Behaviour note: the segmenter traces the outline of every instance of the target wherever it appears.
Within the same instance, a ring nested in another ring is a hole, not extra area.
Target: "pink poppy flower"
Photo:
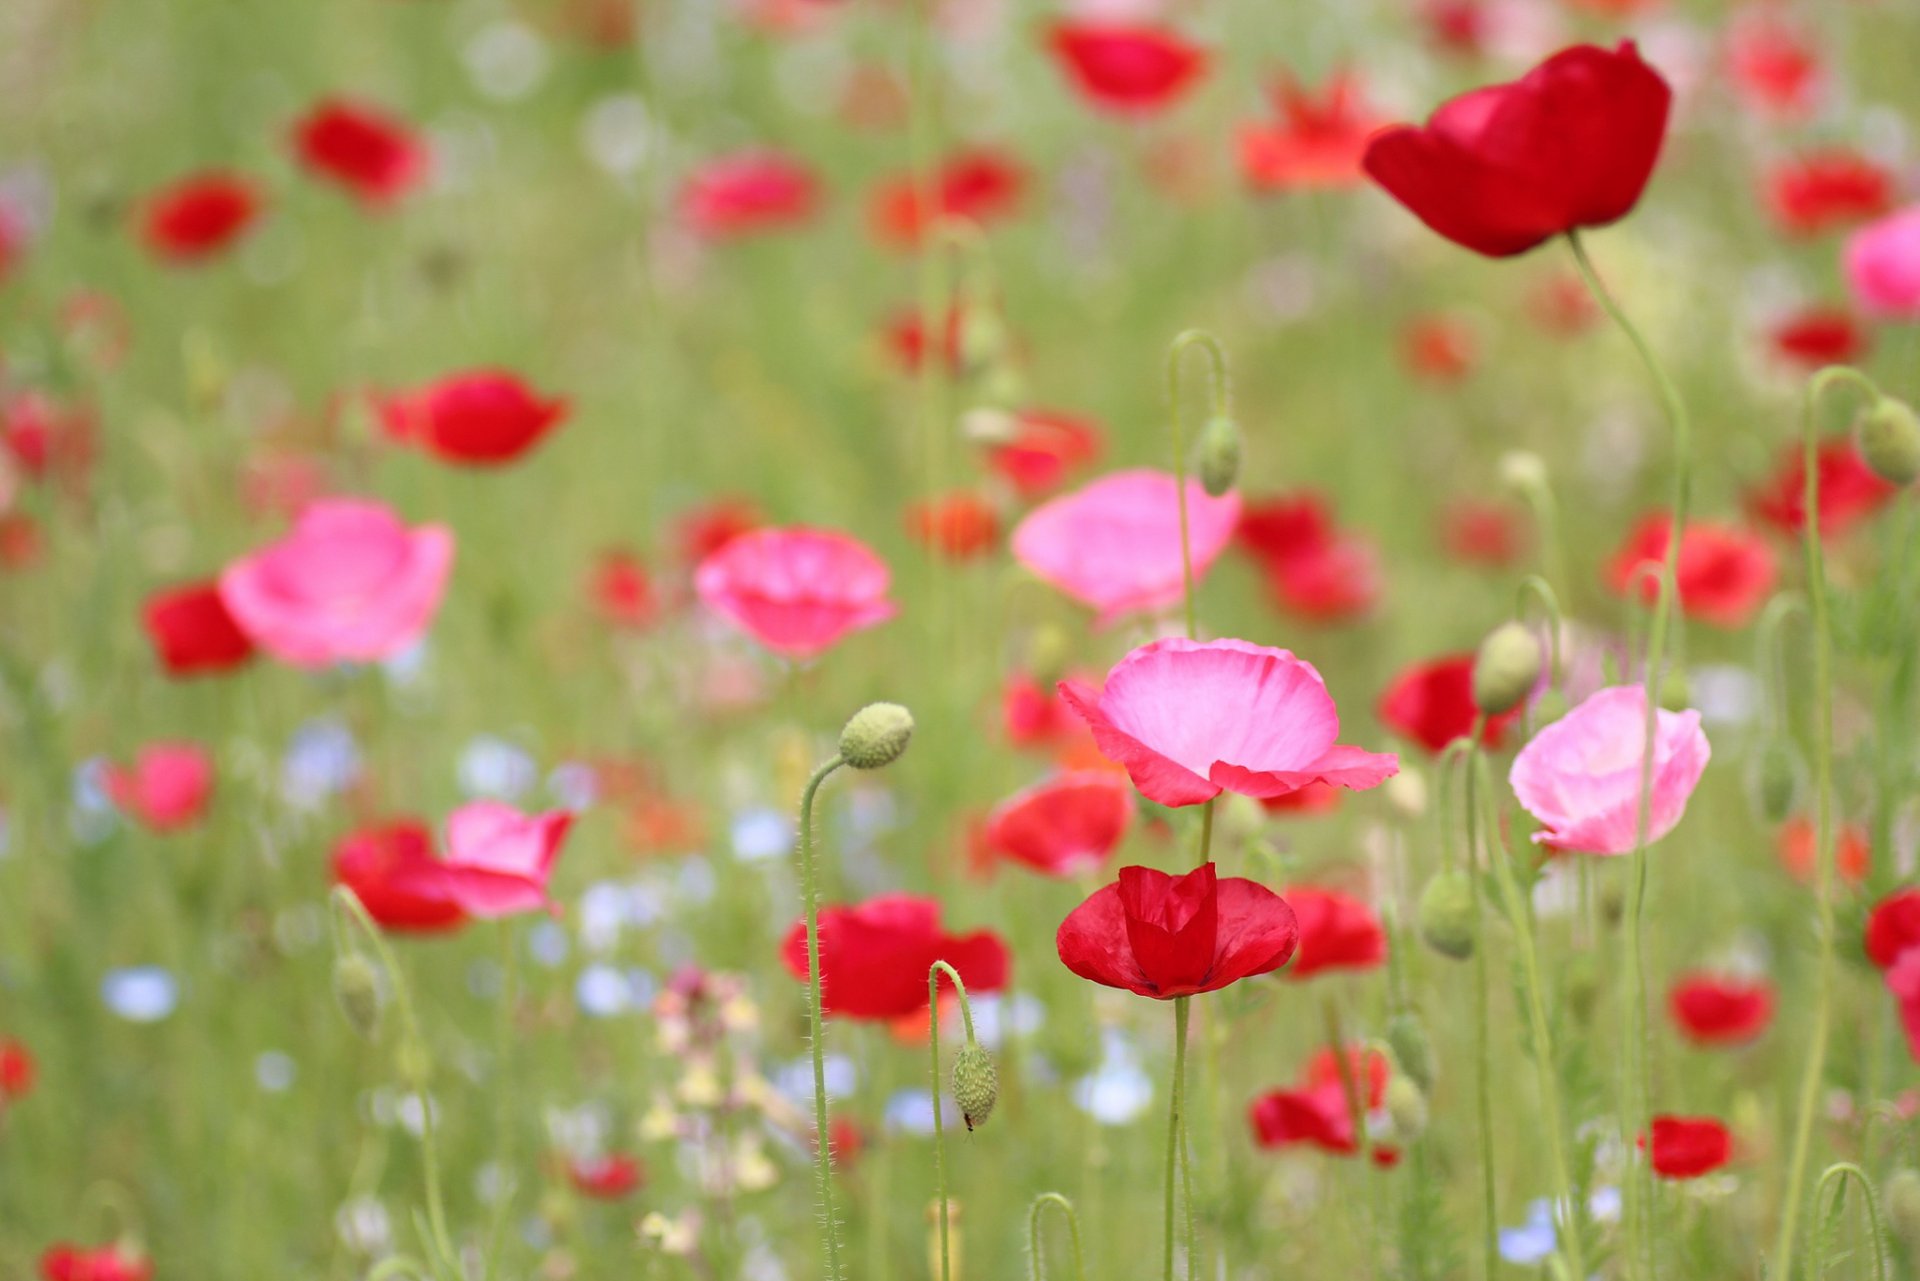
[[[1317,782],[1362,789],[1374,787],[1398,772],[1398,757],[1335,744],[1340,724],[1336,707],[1316,669],[1289,652],[1230,639],[1202,643],[1175,637],[1136,648],[1110,671],[1102,693],[1076,681],[1061,682],[1061,693],[1090,725],[1102,754],[1124,766],[1141,794],[1165,806],[1201,804],[1226,789],[1261,799],[1292,793]]]
[[[993,855],[1018,862],[1047,876],[1066,877],[1096,867],[1110,856],[1129,828],[1136,807],[1130,787],[1115,773],[1098,770],[1066,772],[1020,791],[996,807],[987,820],[983,839]]]
[[[805,222],[817,204],[817,183],[811,172],[793,159],[773,150],[751,150],[711,159],[687,179],[678,199],[681,216],[697,234],[710,239],[723,239],[777,230]]]
[[[447,825],[447,852],[442,862],[444,882],[450,897],[470,916],[487,919],[540,909],[557,910],[547,894],[547,884],[574,815],[562,810],[529,815],[497,801],[475,801],[461,807],[449,817]]]
[[[218,591],[232,618],[260,649],[288,664],[312,667],[342,661],[377,661],[404,649],[426,630],[442,598],[454,553],[453,534],[441,524],[408,529],[390,509],[369,501],[328,499],[311,504],[285,538],[230,565],[221,576]]]
[[[1178,490],[1172,475],[1146,468],[1113,473],[1035,509],[1014,529],[1011,544],[1015,559],[1039,578],[1097,611],[1102,625],[1127,612],[1159,609],[1180,599],[1183,589]],[[1188,481],[1187,492],[1192,569],[1197,582],[1232,540],[1241,510],[1237,494],[1209,498],[1197,481]]]
[[[887,621],[897,610],[887,598],[891,576],[885,563],[860,541],[839,532],[801,527],[757,529],[737,536],[702,561],[695,574],[695,589],[702,603],[776,652],[797,659],[814,658],[850,633]]]
[[[1522,806],[1543,824],[1533,840],[1563,851],[1608,855],[1629,854],[1635,845],[1646,715],[1645,691],[1638,685],[1602,688],[1560,719],[1541,729],[1516,757],[1508,778]],[[1658,713],[1648,842],[1657,841],[1677,825],[1711,755],[1698,711],[1671,712],[1661,709]]]
[[[1897,1003],[1910,1054],[1916,1062],[1920,1062],[1920,946],[1904,950],[1885,974],[1885,982]]]
[[[104,771],[103,786],[115,805],[153,832],[166,834],[193,826],[204,812],[214,785],[214,764],[205,749],[192,742],[161,742],[142,746],[130,768],[111,763]]]
[[[1920,204],[1912,205],[1862,228],[1850,236],[1844,249],[1843,264],[1849,288],[1858,306],[1870,316],[1893,320],[1920,320]]]

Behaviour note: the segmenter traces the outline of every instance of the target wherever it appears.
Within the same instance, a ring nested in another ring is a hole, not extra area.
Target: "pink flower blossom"
[[[1173,476],[1147,468],[1114,473],[1036,508],[1014,530],[1011,546],[1016,559],[1036,576],[1098,612],[1101,625],[1130,611],[1159,609],[1180,599],[1183,589],[1178,490]],[[1188,481],[1187,490],[1192,568],[1197,582],[1232,540],[1239,516],[1239,495],[1210,498],[1196,481]]]
[[[141,747],[131,766],[107,765],[103,777],[103,787],[116,806],[155,833],[168,833],[192,827],[204,812],[214,786],[214,764],[205,749],[192,742],[157,742]]]
[[[320,666],[339,661],[374,661],[391,656],[417,639],[429,625],[443,594],[454,553],[453,534],[440,524],[408,529],[392,511],[377,503],[355,500],[321,500],[306,508],[287,537],[230,565],[220,577],[219,593],[233,619],[258,647],[274,657],[297,666]]]
[[[447,822],[447,852],[442,863],[445,885],[453,900],[471,917],[492,918],[552,907],[546,886],[574,816],[564,810],[528,815],[497,801],[475,801],[455,810]]]
[[[1920,204],[1914,204],[1864,227],[1850,235],[1844,251],[1843,262],[1847,282],[1858,306],[1868,314],[1885,319],[1920,320]]]
[[[1398,757],[1335,744],[1340,724],[1336,707],[1316,669],[1288,652],[1228,638],[1204,643],[1174,637],[1136,648],[1110,671],[1102,693],[1073,680],[1060,683],[1061,694],[1088,721],[1102,754],[1124,766],[1141,794],[1163,805],[1182,806],[1205,802],[1226,789],[1261,799],[1289,794],[1318,782],[1368,789],[1397,773]]]
[[[1509,780],[1522,806],[1544,826],[1532,839],[1559,850],[1606,855],[1629,854],[1635,843],[1641,784],[1646,708],[1644,690],[1639,686],[1614,686],[1597,691],[1559,720],[1541,729],[1516,757]],[[1711,751],[1697,711],[1674,712],[1658,710],[1648,842],[1659,840],[1677,825],[1708,761]]]
[[[795,659],[814,658],[851,633],[887,621],[897,610],[887,598],[891,576],[885,563],[860,541],[839,532],[801,527],[757,529],[734,538],[701,562],[695,574],[695,590],[704,604],[772,650]]]

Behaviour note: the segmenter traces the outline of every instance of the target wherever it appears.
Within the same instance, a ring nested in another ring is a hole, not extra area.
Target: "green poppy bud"
[[[881,702],[869,705],[858,712],[846,723],[839,740],[839,753],[846,763],[856,769],[869,770],[881,768],[898,759],[908,747],[914,727],[913,717],[905,707],[893,703]]]
[[[1524,700],[1538,682],[1542,666],[1542,646],[1533,632],[1518,622],[1507,622],[1498,627],[1483,640],[1475,658],[1472,674],[1472,688],[1475,705],[1484,715],[1495,716],[1510,711]]]
[[[1388,1044],[1401,1071],[1423,1091],[1431,1091],[1437,1078],[1437,1064],[1430,1039],[1421,1020],[1412,1011],[1403,1011],[1392,1016],[1386,1030]]]
[[[1392,1121],[1395,1136],[1404,1142],[1418,1138],[1426,1129],[1428,1121],[1428,1109],[1426,1095],[1419,1086],[1407,1076],[1397,1074],[1389,1080],[1384,1095],[1385,1107]]]
[[[1676,666],[1666,671],[1659,685],[1658,700],[1661,708],[1670,711],[1684,711],[1691,706],[1691,690],[1690,681],[1684,669]]]
[[[1897,1235],[1910,1246],[1920,1245],[1920,1171],[1909,1168],[1895,1170],[1888,1178],[1882,1188],[1888,1223]]]
[[[332,983],[335,999],[349,1026],[359,1035],[370,1040],[377,1036],[381,1019],[382,1000],[377,972],[369,960],[358,952],[347,952],[336,959],[333,970]]]
[[[1801,765],[1791,745],[1783,739],[1774,739],[1766,744],[1753,762],[1749,778],[1752,801],[1760,816],[1771,825],[1781,823],[1795,810],[1797,798],[1801,788]]]
[[[1877,400],[1860,422],[1857,437],[1859,452],[1872,471],[1882,479],[1896,486],[1909,485],[1920,475],[1920,421],[1912,407],[1901,401],[1884,396]]]
[[[988,1053],[976,1041],[968,1041],[957,1055],[952,1072],[952,1091],[969,1131],[974,1130],[988,1119],[997,1100],[997,1071]]]
[[[986,371],[1003,357],[1009,345],[1006,327],[999,315],[989,307],[969,307],[961,319],[958,348],[962,367],[968,376],[976,376]]]
[[[1196,451],[1196,468],[1204,490],[1209,496],[1220,498],[1233,489],[1240,471],[1243,452],[1243,438],[1237,423],[1226,415],[1217,415],[1207,421],[1198,439]]]
[[[1436,874],[1423,889],[1417,907],[1416,919],[1420,935],[1427,944],[1442,955],[1458,960],[1468,959],[1473,953],[1476,941],[1476,907],[1469,873],[1459,869],[1449,869]]]

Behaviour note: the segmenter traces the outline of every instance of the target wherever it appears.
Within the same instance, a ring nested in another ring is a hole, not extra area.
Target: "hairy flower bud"
[[[1527,697],[1538,681],[1542,665],[1542,647],[1536,636],[1522,624],[1510,621],[1496,628],[1483,640],[1475,658],[1472,674],[1472,688],[1475,705],[1484,715],[1495,716],[1510,711]]]
[[[1449,869],[1436,874],[1425,886],[1418,902],[1416,915],[1419,932],[1424,941],[1438,953],[1457,960],[1468,959],[1473,953],[1476,940],[1476,913],[1470,873],[1459,869]]]
[[[1912,407],[1901,401],[1883,396],[1877,400],[1860,422],[1857,439],[1859,452],[1872,471],[1882,479],[1896,486],[1909,485],[1920,475],[1920,421]]]
[[[839,740],[839,753],[846,763],[856,769],[869,770],[881,768],[898,759],[907,749],[914,727],[913,716],[904,706],[881,701],[864,707],[846,723]]]
[[[1424,1091],[1431,1091],[1437,1078],[1437,1064],[1430,1039],[1421,1020],[1412,1011],[1401,1011],[1390,1018],[1386,1031],[1388,1044],[1402,1073]]]
[[[1198,439],[1196,450],[1196,468],[1204,490],[1210,497],[1221,498],[1233,489],[1240,471],[1243,452],[1243,438],[1237,423],[1226,415],[1215,415],[1205,424]]]
[[[955,1100],[960,1108],[968,1130],[972,1131],[988,1119],[996,1103],[998,1086],[996,1069],[986,1050],[974,1041],[968,1041],[956,1057],[952,1072],[952,1087]]]
[[[1920,1171],[1909,1168],[1895,1170],[1887,1179],[1883,1187],[1883,1194],[1888,1222],[1898,1236],[1911,1247],[1920,1245]]]
[[[1428,1122],[1428,1107],[1425,1092],[1409,1076],[1393,1076],[1387,1084],[1384,1095],[1384,1103],[1393,1125],[1394,1136],[1404,1142],[1418,1138],[1426,1129]]]
[[[381,1019],[382,1000],[377,972],[371,962],[358,952],[346,952],[337,958],[333,967],[332,984],[336,1001],[350,1027],[359,1035],[370,1040],[377,1036]]]
[[[1801,765],[1791,745],[1783,739],[1775,739],[1768,742],[1754,759],[1749,778],[1752,801],[1760,816],[1770,824],[1782,823],[1794,811],[1801,788]]]

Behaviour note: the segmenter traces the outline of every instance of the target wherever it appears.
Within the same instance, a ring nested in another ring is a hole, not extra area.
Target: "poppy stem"
[[[517,956],[510,919],[499,921],[501,948],[501,1002],[496,1049],[497,1092],[496,1131],[496,1165],[501,1181],[495,1188],[496,1197],[483,1276],[489,1279],[495,1275],[505,1224],[510,1213],[514,1188],[514,1156],[511,1064],[513,1043],[513,1004],[516,998],[517,974]]]
[[[1877,398],[1878,386],[1857,370],[1835,365],[1818,371],[1807,384],[1802,420],[1804,485],[1802,537],[1806,552],[1807,586],[1813,637],[1815,820],[1817,867],[1816,889],[1819,948],[1817,1003],[1799,1095],[1779,1231],[1772,1260],[1781,1281],[1791,1281],[1794,1266],[1793,1247],[1810,1152],[1813,1124],[1831,1031],[1835,970],[1833,887],[1835,855],[1832,827],[1832,645],[1819,519],[1819,435],[1815,416],[1820,400],[1830,388],[1844,384]]]
[[[1076,1281],[1085,1281],[1085,1269],[1079,1222],[1075,1208],[1068,1198],[1058,1192],[1046,1192],[1037,1196],[1031,1204],[1029,1215],[1030,1281],[1044,1281],[1041,1229],[1042,1213],[1050,1205],[1057,1206],[1066,1219],[1070,1235]]]
[[[1490,1004],[1483,887],[1477,860],[1477,810],[1472,770],[1465,771],[1466,803],[1466,871],[1472,894],[1474,931],[1474,1029],[1476,1064],[1476,1116],[1480,1149],[1482,1217],[1482,1281],[1493,1281],[1497,1271],[1498,1251],[1497,1196],[1493,1138],[1490,1042]],[[1441,823],[1443,855],[1448,868],[1459,866],[1451,817],[1452,789],[1449,776],[1452,765],[1469,751],[1484,729],[1484,714],[1477,713],[1468,735],[1454,740],[1444,750],[1436,768],[1439,791],[1438,815]]]
[[[1170,1101],[1165,1173],[1163,1281],[1174,1281],[1176,1183],[1183,1123],[1183,1100],[1190,996],[1174,997],[1175,1031],[1174,1063]]]
[[[1370,1180],[1373,1161],[1372,1143],[1367,1127],[1368,1097],[1371,1092],[1371,1050],[1364,1050],[1363,1069],[1368,1071],[1367,1085],[1363,1087],[1356,1077],[1344,1040],[1338,1007],[1330,991],[1322,994],[1323,1019],[1328,1051],[1332,1056],[1346,1106],[1356,1154],[1360,1160],[1362,1181]],[[1364,1204],[1367,1218],[1362,1235],[1366,1236],[1370,1275],[1377,1277],[1381,1271],[1375,1225],[1371,1220],[1373,1207],[1370,1199]]]
[[[1846,1189],[1846,1182],[1850,1177],[1859,1185],[1867,1211],[1874,1262],[1875,1281],[1887,1281],[1888,1276],[1885,1243],[1886,1234],[1872,1180],[1860,1166],[1851,1162],[1839,1162],[1827,1168],[1815,1189],[1815,1218],[1824,1218],[1821,1211],[1830,1183],[1836,1186],[1834,1206],[1837,1213]],[[1831,1232],[1816,1234],[1813,1239],[1808,1275],[1817,1279],[1825,1275]]]
[[[841,1273],[831,1178],[831,1147],[824,1065],[822,992],[820,960],[818,879],[812,828],[812,810],[819,787],[831,773],[845,762],[837,755],[817,768],[803,790],[799,816],[801,867],[806,916],[810,1045],[814,1098],[817,1196],[822,1216],[823,1250],[828,1281],[840,1281]]]
[[[944,961],[936,961],[929,967],[929,1039],[935,1146],[935,1159],[940,1261],[940,1281],[951,1281],[949,1202],[947,1193],[942,1092],[940,1081],[939,1033],[939,977],[943,971],[949,976],[959,994],[968,1042],[975,1040],[970,1011],[966,1000],[964,984],[956,970]]]
[[[1187,484],[1187,446],[1181,399],[1181,378],[1182,358],[1189,347],[1199,346],[1208,355],[1210,369],[1210,406],[1214,415],[1225,416],[1229,401],[1229,382],[1225,352],[1218,339],[1203,330],[1189,329],[1176,336],[1169,349],[1167,360],[1167,380],[1170,412],[1169,425],[1173,467],[1176,484],[1182,561],[1184,620],[1188,639],[1197,639],[1195,591],[1190,542]]]

